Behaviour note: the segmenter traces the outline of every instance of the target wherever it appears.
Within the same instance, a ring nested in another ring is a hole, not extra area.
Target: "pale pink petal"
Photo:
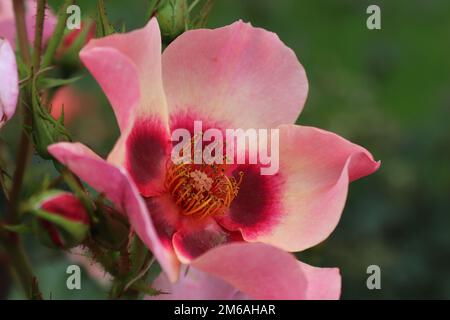
[[[185,32],[166,48],[163,54],[163,79],[170,113],[177,115],[186,112],[200,114],[204,118],[229,122],[235,127],[248,128],[274,127],[284,123],[293,123],[301,111],[307,96],[308,86],[305,72],[294,52],[281,41],[276,34],[259,28],[254,28],[250,24],[239,21],[228,26],[213,30],[199,29]]]
[[[230,209],[230,213],[221,220],[222,225],[231,230],[241,230],[245,240],[262,242],[274,245],[289,251],[300,251],[316,245],[327,238],[337,225],[344,207],[350,182],[374,172],[378,169],[380,164],[373,160],[372,155],[365,149],[342,138],[335,134],[311,127],[284,125],[280,127],[280,171],[274,176],[262,176],[256,171],[247,170],[239,192]]]
[[[0,128],[14,115],[16,109],[19,91],[18,76],[17,66],[16,64],[15,55],[11,46],[7,40],[0,39],[0,110]]]
[[[12,1],[4,1],[4,0],[0,2],[0,38],[3,38],[9,41],[12,47],[15,48],[15,38],[16,30],[14,17],[13,6]]]
[[[151,217],[143,200],[140,196],[136,187],[125,170],[110,164],[95,154],[89,149],[83,145],[78,143],[60,143],[49,146],[49,151],[57,160],[65,165],[79,177],[99,192],[104,193],[115,205],[120,210],[126,213],[132,226],[141,239],[153,253],[169,276],[171,280],[176,280],[178,273],[178,261],[171,251],[167,250],[161,243],[154,228]]]
[[[4,1],[4,0],[0,2],[0,20],[5,19],[13,18],[14,16],[13,5],[13,1]]]
[[[297,261],[293,255],[271,246],[259,243],[251,243],[239,242],[218,247],[209,251],[195,260],[191,264],[193,267],[223,280],[244,293],[254,299],[304,299],[307,285],[305,277],[298,265]]]
[[[99,83],[112,105],[122,132],[131,125],[135,116],[144,115],[148,117],[157,116],[167,123],[167,113],[161,73],[161,41],[159,27],[154,17],[145,27],[125,34],[115,34],[104,38],[91,40],[80,52],[80,58]]]
[[[218,247],[209,251],[192,262],[190,266],[182,268],[181,276],[177,283],[170,283],[166,275],[162,273],[152,284],[153,288],[160,290],[165,294],[147,298],[160,300],[171,299],[187,299],[191,300],[208,299],[212,300],[223,299],[338,299],[340,295],[341,283],[341,277],[337,268],[316,268],[296,260],[293,255],[268,245],[252,243],[236,243]]]
[[[97,42],[101,40],[91,40],[88,45],[80,53],[80,58],[99,83],[107,96],[114,110],[120,129],[124,130],[129,123],[132,111],[138,104],[140,95],[139,80],[137,68],[133,63],[131,59],[113,47],[104,47],[96,46]],[[110,38],[102,38],[108,40]]]
[[[5,20],[0,20],[0,38],[3,38],[8,41],[11,45],[14,50],[15,48],[15,35],[16,31],[15,27],[14,20],[9,19]]]
[[[306,278],[307,282],[306,299],[309,300],[339,300],[341,293],[341,285],[342,281],[340,273],[338,268],[324,268],[314,267],[299,261],[298,262],[299,266]]]

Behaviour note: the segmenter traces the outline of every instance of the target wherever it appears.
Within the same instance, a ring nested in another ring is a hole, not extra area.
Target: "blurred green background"
[[[450,41],[450,2],[446,0],[421,1],[307,0],[216,0],[208,20],[208,27],[219,27],[241,19],[274,32],[295,52],[306,70],[310,86],[309,97],[298,123],[319,127],[335,132],[369,149],[383,163],[378,173],[351,184],[347,205],[337,230],[323,244],[297,255],[304,261],[317,266],[339,266],[343,279],[342,298],[347,299],[437,299],[450,298]],[[105,156],[117,138],[117,129],[110,107],[95,81],[86,73],[84,78],[75,85],[86,94],[92,94],[97,100],[89,109],[91,116],[76,120],[70,127],[75,139],[83,142]],[[67,260],[61,254],[45,249],[30,238],[27,246],[44,290],[44,298],[105,298],[105,289],[85,278],[82,291],[68,291],[65,285]],[[145,9],[149,0],[106,0],[107,10],[111,20],[119,25],[125,24],[128,30],[143,26],[148,15]],[[366,9],[371,3],[381,6],[382,30],[366,29]],[[44,174],[53,169],[49,164],[35,157],[33,161],[34,173],[27,176],[27,186],[38,185]],[[367,290],[367,267],[373,264],[381,267],[381,290]],[[17,141],[17,125],[14,121],[1,131],[2,147],[8,149],[4,141]],[[95,16],[95,0],[78,1],[84,17]],[[8,297],[21,298],[20,292],[14,287]],[[60,2],[49,1],[53,6]]]

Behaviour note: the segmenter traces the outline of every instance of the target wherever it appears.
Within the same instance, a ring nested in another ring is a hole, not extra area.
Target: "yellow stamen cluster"
[[[165,183],[166,191],[170,193],[183,215],[202,218],[207,216],[218,215],[225,213],[238,193],[244,172],[240,172],[240,177],[238,180],[233,177],[228,177],[225,173],[224,164],[198,164],[188,163],[176,164],[169,160],[167,167]]]

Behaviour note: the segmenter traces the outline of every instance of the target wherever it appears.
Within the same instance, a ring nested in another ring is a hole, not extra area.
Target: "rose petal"
[[[339,300],[341,293],[341,284],[342,282],[340,273],[338,268],[324,268],[314,267],[299,261],[298,262],[299,266],[307,279],[307,283],[306,300]]]
[[[230,208],[230,213],[220,221],[225,227],[234,230],[240,229],[245,240],[268,243],[289,251],[300,251],[316,245],[328,237],[337,225],[345,204],[348,188],[348,184],[352,181],[375,172],[380,165],[367,150],[342,138],[335,134],[311,127],[284,125],[280,127],[280,165],[279,172],[273,176],[261,176],[253,175],[254,179],[253,187],[248,189],[253,191],[252,197],[246,197],[245,188],[245,173],[243,179],[244,192],[238,194],[235,200],[236,204]]]
[[[193,261],[188,269],[184,268],[178,283],[170,283],[163,272],[154,282],[151,286],[166,293],[149,299],[188,299],[192,300],[207,299],[338,299],[340,295],[341,279],[338,268],[317,268],[298,261],[293,255],[268,245],[252,243],[235,243],[221,246],[211,250]]]
[[[192,266],[202,271],[222,279],[247,295],[254,299],[301,299],[305,298],[306,283],[306,278],[298,267],[297,261],[293,255],[268,245],[257,243],[247,243],[243,242],[230,244],[218,247],[209,251],[192,262]]]
[[[161,41],[159,27],[154,17],[145,27],[125,34],[115,34],[99,39],[92,40],[80,51],[80,58],[99,83],[112,105],[122,132],[131,125],[135,116],[143,115],[148,116],[157,116],[167,123],[167,114],[165,97],[162,85],[161,66]]]
[[[222,120],[231,123],[235,127],[248,128],[273,127],[285,123],[293,123],[298,116],[306,99],[308,88],[306,75],[294,52],[281,42],[277,35],[262,29],[253,27],[249,24],[240,21],[228,26],[213,30],[201,29],[185,32],[167,47],[162,57],[164,87],[167,97],[170,113],[177,114],[184,112],[201,114],[206,118]]]
[[[18,76],[17,66],[16,64],[15,55],[11,46],[7,40],[0,39],[0,75],[1,73],[0,82],[0,127],[14,115],[16,109],[19,91]]]

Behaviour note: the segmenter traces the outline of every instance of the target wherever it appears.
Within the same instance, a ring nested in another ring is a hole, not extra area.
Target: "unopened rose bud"
[[[162,36],[165,42],[170,42],[186,30],[186,26],[188,21],[188,11],[187,4],[186,0],[166,0],[157,10],[157,17],[161,31]]]
[[[74,247],[80,244],[87,236],[90,228],[89,215],[79,199],[74,195],[70,193],[61,191],[49,191],[32,200],[31,206],[26,210],[37,217],[33,222],[33,231],[44,244],[50,247],[64,248],[65,249]]]

